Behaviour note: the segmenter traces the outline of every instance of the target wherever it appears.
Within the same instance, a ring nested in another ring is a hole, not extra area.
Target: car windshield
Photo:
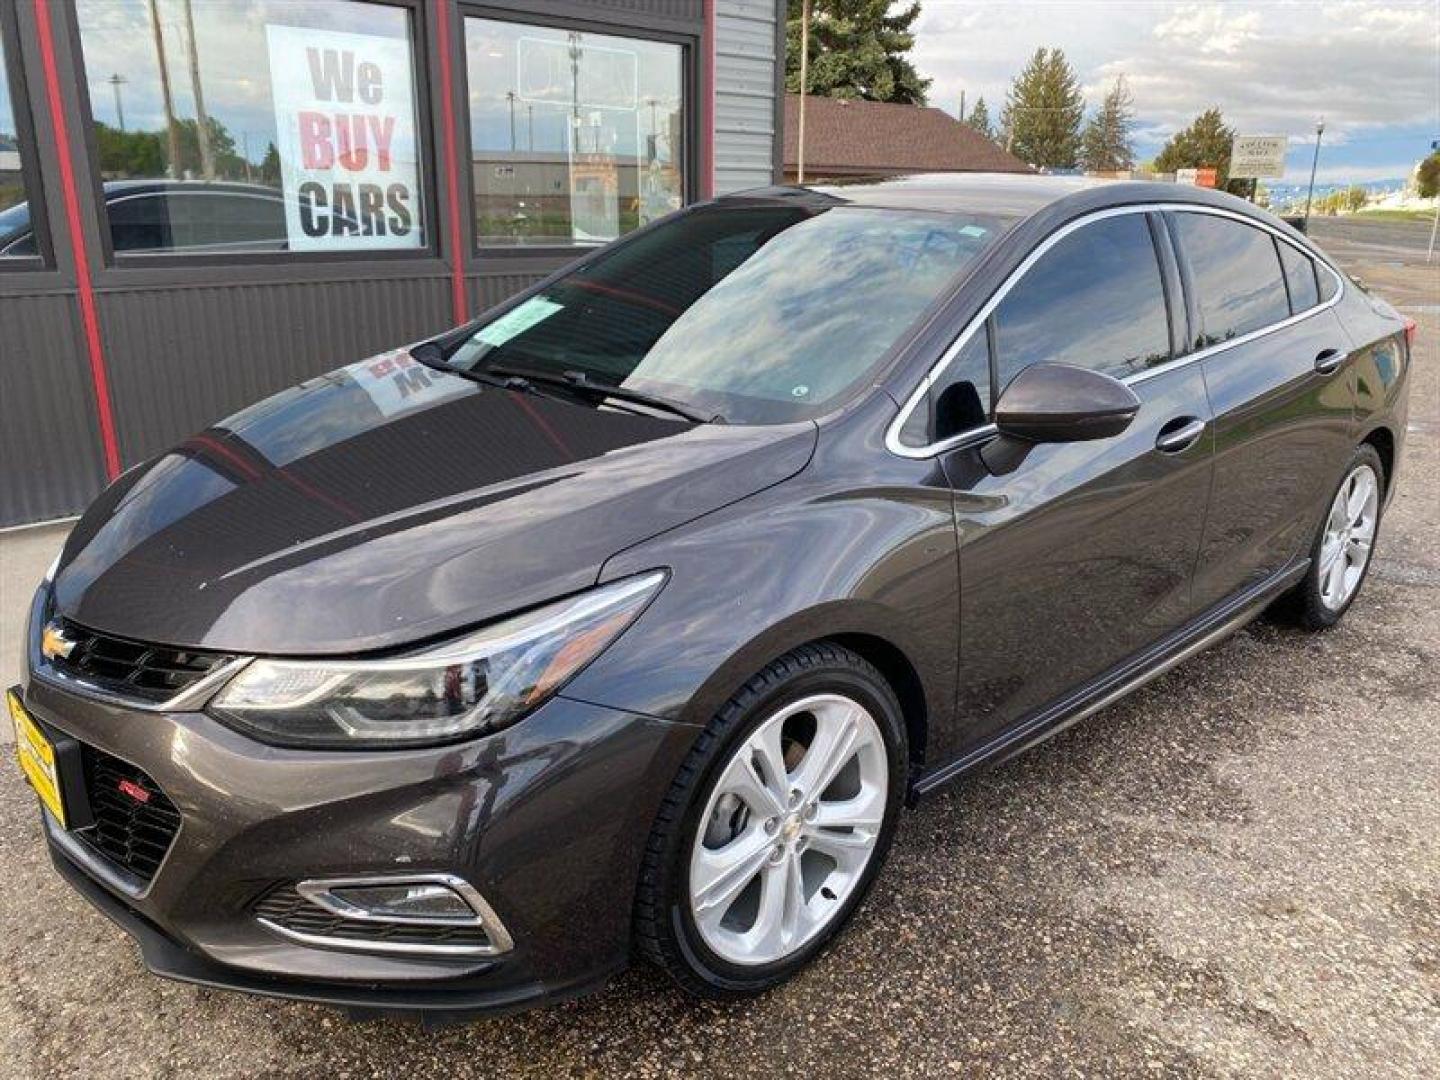
[[[508,372],[610,385],[680,403],[698,414],[719,416],[732,423],[777,423],[817,416],[860,384],[964,269],[1014,221],[993,216],[836,206],[751,205],[691,210],[625,241],[479,328],[448,353],[450,365],[476,374]]]

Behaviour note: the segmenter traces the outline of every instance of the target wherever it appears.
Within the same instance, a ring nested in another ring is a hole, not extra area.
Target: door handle
[[[1335,348],[1326,348],[1315,357],[1314,370],[1321,375],[1329,375],[1336,371],[1344,361],[1347,355],[1344,350]]]
[[[1170,421],[1162,427],[1156,441],[1156,449],[1162,453],[1177,454],[1189,448],[1200,438],[1207,426],[1207,421],[1194,417],[1180,417]]]

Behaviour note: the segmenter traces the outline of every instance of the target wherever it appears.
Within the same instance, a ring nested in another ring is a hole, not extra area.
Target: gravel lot
[[[1424,228],[1369,238],[1319,223],[1315,234],[1369,283],[1420,321],[1409,438],[1400,485],[1365,593],[1335,632],[1310,637],[1262,622],[1022,758],[933,797],[905,818],[889,865],[851,931],[801,979],[759,1000],[721,1009],[685,1001],[651,970],[632,970],[599,995],[560,1008],[434,1032],[398,1022],[351,1023],[331,1011],[200,990],[148,977],[129,941],[67,888],[47,866],[30,794],[11,768],[0,776],[0,1072],[21,1077],[111,1073],[133,1076],[809,1075],[1440,1076],[1440,295],[1440,275],[1422,265]],[[17,551],[59,542],[55,533],[3,538],[6,623],[20,618]]]

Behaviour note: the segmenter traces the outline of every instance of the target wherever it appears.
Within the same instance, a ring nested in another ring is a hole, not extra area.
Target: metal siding
[[[126,467],[257,400],[304,379],[443,329],[451,324],[448,282],[444,277],[248,285],[238,284],[104,292],[98,298],[101,327],[107,346],[117,431]]]
[[[0,527],[70,515],[103,488],[104,471],[92,389],[74,294],[57,293],[0,298],[0,409]]]
[[[771,0],[716,0],[715,85],[716,121],[715,125],[716,194],[752,187],[765,186],[773,182],[776,108],[776,4]]]

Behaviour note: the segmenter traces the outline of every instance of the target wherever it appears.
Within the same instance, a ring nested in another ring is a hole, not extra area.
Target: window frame
[[[227,268],[277,266],[300,268],[308,266],[383,262],[408,263],[442,259],[440,189],[438,184],[436,138],[444,138],[432,110],[432,99],[441,88],[429,78],[432,42],[432,6],[423,0],[340,0],[340,2],[395,8],[406,11],[410,30],[412,91],[417,136],[421,141],[419,160],[422,173],[418,187],[425,212],[426,243],[413,249],[375,249],[351,251],[274,251],[254,250],[222,253],[167,250],[144,253],[115,252],[112,246],[108,210],[99,164],[98,145],[78,10],[71,7],[67,33],[76,69],[76,96],[83,135],[83,146],[101,264],[105,270],[125,274],[139,270],[164,270],[205,266]],[[139,178],[161,183],[169,178]]]
[[[1297,314],[1291,302],[1288,278],[1277,242],[1284,238],[1275,230],[1260,227],[1260,223],[1235,214],[1210,215],[1229,217],[1259,233],[1267,233],[1285,299],[1286,316],[1225,340],[1206,345],[1200,343],[1199,350],[1207,352],[1219,346],[1251,339],[1263,333],[1267,333],[1300,314],[1308,314],[1313,308]],[[1190,290],[1195,321],[1192,327],[1198,337],[1208,332],[1193,270],[1177,223],[1169,229],[1177,257],[1185,268],[1187,286]],[[1179,214],[1172,214],[1173,223]],[[1192,340],[1192,348],[1197,344]]]
[[[21,161],[21,182],[30,215],[30,228],[36,242],[35,255],[0,256],[0,273],[31,272],[56,269],[55,256],[38,156],[39,151],[30,98],[27,87],[19,31],[17,5],[0,3],[0,52],[3,56],[5,76],[14,114],[13,119]]]
[[[685,146],[682,158],[682,210],[699,200],[699,53],[699,35],[642,24],[601,21],[583,17],[578,18],[526,9],[518,10],[459,0],[458,35],[460,58],[457,80],[461,102],[467,103],[457,127],[457,151],[463,162],[474,163],[468,102],[470,90],[467,39],[467,19],[480,18],[516,26],[578,31],[614,37],[678,45],[681,51],[681,95]],[[481,244],[476,235],[473,168],[461,168],[460,187],[469,234],[465,246],[470,258],[479,259],[561,260],[568,262],[605,246],[593,244],[515,245]],[[620,235],[619,240],[635,233],[638,229]]]
[[[1229,218],[1258,229],[1296,247],[1313,260],[1318,274],[1322,266],[1332,277],[1336,286],[1335,294],[1313,307],[1227,341],[1195,349],[1193,335],[1168,363],[1123,377],[1118,381],[1131,386],[1267,335],[1314,316],[1337,305],[1347,295],[1345,278],[1326,257],[1294,242],[1279,228],[1242,213],[1199,203],[1159,201],[1111,206],[1087,212],[1060,226],[1035,243],[978,311],[972,316],[904,400],[896,416],[889,422],[885,434],[886,448],[895,456],[922,461],[949,451],[987,441],[999,434],[993,422],[917,447],[902,443],[899,435],[914,409],[920,406],[948,366],[977,330],[984,325],[1005,297],[1048,250],[1069,234],[1103,218],[1137,213],[1160,214],[1165,218],[1170,248],[1181,279],[1184,310],[1193,326],[1195,296],[1189,265],[1170,216],[1181,213],[1196,213]]]
[[[1154,215],[1146,214],[1143,226],[1149,238],[1165,316],[1167,356],[1165,366],[1174,361],[1177,356],[1175,337],[1176,320],[1166,267],[1167,252],[1163,249],[1157,231]],[[992,399],[988,411],[991,416],[1005,387],[1029,365],[1018,367],[1003,386],[999,380],[1001,359],[1003,352],[999,318],[1005,300],[1023,283],[1023,279],[1007,290],[1007,295],[986,318],[991,365],[991,387]],[[1086,220],[1082,226],[1067,234],[1067,238],[1097,224],[1103,220],[1130,215],[1107,215]],[[1098,372],[1116,378],[1127,378],[1092,368]],[[1028,269],[1032,270],[1043,261],[1043,257]]]

